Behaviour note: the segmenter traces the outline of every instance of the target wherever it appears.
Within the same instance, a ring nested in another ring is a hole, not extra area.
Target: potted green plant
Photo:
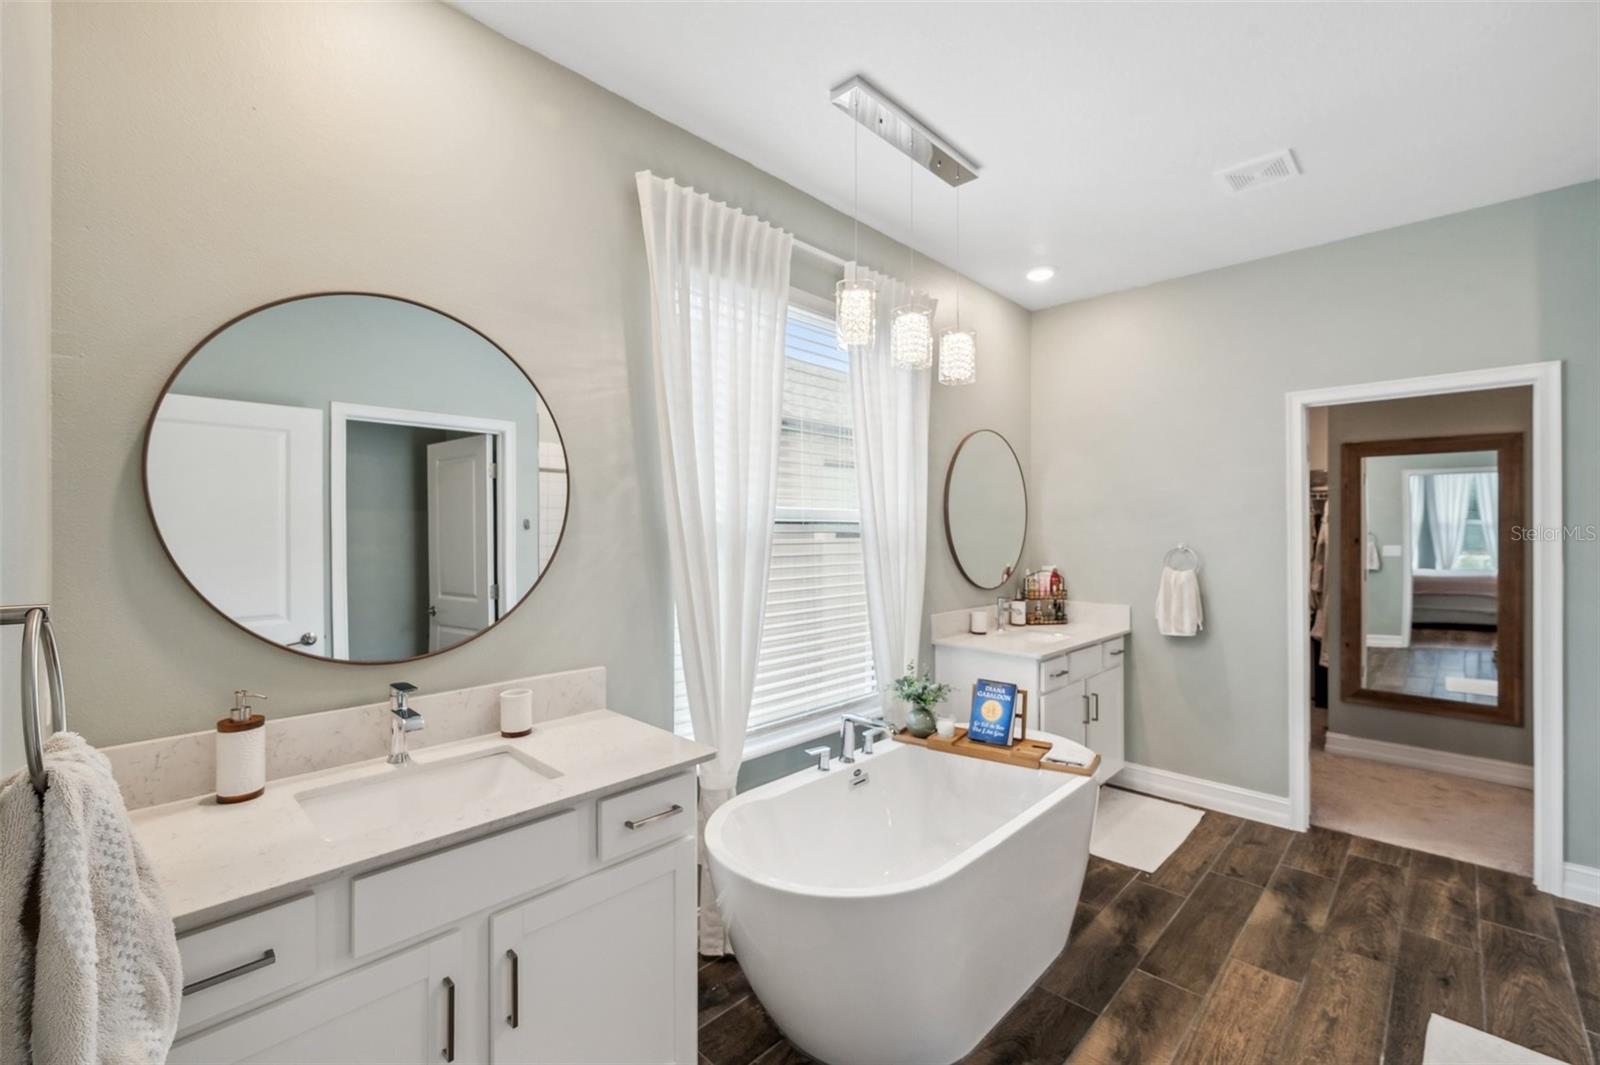
[[[937,723],[933,708],[944,701],[952,689],[950,685],[937,682],[926,672],[919,676],[915,673],[915,662],[908,663],[907,673],[893,681],[892,690],[895,695],[909,706],[906,721],[906,729],[916,738],[925,738],[936,731]]]

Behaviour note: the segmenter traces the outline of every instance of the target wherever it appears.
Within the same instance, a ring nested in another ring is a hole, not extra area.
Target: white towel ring
[[[1198,572],[1201,567],[1201,560],[1197,553],[1186,544],[1181,542],[1174,547],[1168,550],[1163,558],[1163,566],[1181,571],[1191,571]],[[1188,565],[1182,565],[1186,560]]]

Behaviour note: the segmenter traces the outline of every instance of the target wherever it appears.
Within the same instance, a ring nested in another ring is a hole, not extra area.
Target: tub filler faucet
[[[854,764],[856,747],[855,743],[856,727],[861,726],[867,730],[863,738],[862,753],[868,755],[874,754],[874,739],[889,737],[894,729],[882,718],[846,713],[841,717],[842,741],[842,751],[840,761],[846,764]]]

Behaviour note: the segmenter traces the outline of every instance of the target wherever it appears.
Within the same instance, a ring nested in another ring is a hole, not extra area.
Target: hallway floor
[[[1576,1065],[1600,1065],[1592,1056],[1600,1038],[1600,910],[1543,895],[1525,878],[1319,827],[1302,834],[1208,811],[1193,833],[1154,875],[1091,857],[1069,944],[1037,983],[965,1060],[971,1063],[1137,1065],[1239,1062],[1413,1065],[1421,1060],[1423,1031],[1435,1012]],[[734,958],[704,959],[700,973],[700,1065],[797,1065],[811,1060],[787,1041],[756,998]],[[914,973],[903,986],[884,989],[890,1003],[916,994]]]
[[[1432,771],[1328,754],[1315,748],[1311,753],[1312,824],[1398,845],[1425,850],[1524,876],[1531,876],[1533,856],[1533,791]]]

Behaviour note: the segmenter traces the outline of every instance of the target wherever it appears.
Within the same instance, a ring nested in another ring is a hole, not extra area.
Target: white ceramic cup
[[[500,692],[500,729],[503,736],[514,737],[526,735],[532,731],[533,723],[533,694],[531,689],[512,689]]]
[[[955,723],[953,719],[942,717],[937,719],[937,735],[943,739],[950,739],[954,737],[955,727]]]

